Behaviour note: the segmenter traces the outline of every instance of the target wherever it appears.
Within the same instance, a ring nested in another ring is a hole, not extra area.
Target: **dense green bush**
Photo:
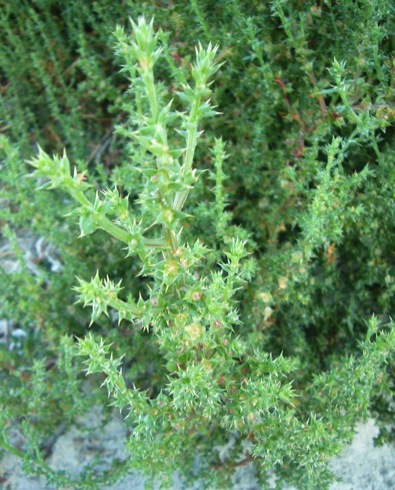
[[[4,133],[0,141],[3,159],[0,198],[4,248],[20,265],[13,272],[1,270],[1,315],[27,335],[0,349],[2,448],[23,458],[26,471],[44,475],[59,488],[70,484],[68,477],[45,466],[43,444],[61,421],[70,422],[94,403],[106,403],[100,384],[106,385],[112,404],[121,409],[132,432],[128,445],[134,458],[100,476],[89,473],[74,488],[100,488],[101,482],[114,481],[133,468],[168,481],[174,470],[183,471],[185,478],[200,478],[205,488],[228,488],[228,479],[236,466],[254,460],[263,484],[269,470],[300,488],[325,488],[332,479],[326,464],[351,439],[356,422],[373,413],[382,429],[381,440],[389,439],[388,423],[393,418],[394,289],[394,106],[394,8],[391,2],[218,1],[140,2],[20,1],[6,4],[0,14],[3,38],[0,53],[2,92],[0,112]],[[46,253],[38,254],[32,267],[20,243],[26,235],[44,239],[62,266],[54,268]],[[14,448],[7,432],[17,422],[26,438],[25,450]],[[232,437],[236,440],[233,456],[222,462],[215,447]],[[81,372],[86,369],[95,376],[87,397]],[[198,476],[193,471],[196,454],[201,456]],[[138,15],[156,16],[152,25]],[[132,29],[126,21],[129,13],[136,22]]]

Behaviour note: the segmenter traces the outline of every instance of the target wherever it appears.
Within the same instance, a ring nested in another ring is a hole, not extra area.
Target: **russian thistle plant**
[[[100,325],[102,314],[112,315],[123,328],[127,324],[127,338],[139,360],[138,367],[121,355],[114,356],[115,347],[107,337],[120,340],[111,331],[101,336],[94,332],[78,340],[79,353],[86,357],[87,373],[102,373],[112,404],[125,414],[132,431],[128,444],[133,467],[153,476],[154,472],[166,481],[176,469],[189,478],[198,470],[200,478],[213,488],[226,488],[230,473],[238,466],[255,460],[262,481],[272,468],[305,488],[321,488],[328,483],[327,460],[350,438],[356,419],[366,416],[371,398],[381,390],[388,389],[388,380],[382,369],[394,346],[394,332],[378,334],[379,321],[373,316],[359,357],[346,357],[321,373],[314,372],[315,363],[306,355],[274,355],[266,351],[262,331],[274,310],[268,305],[248,317],[259,319],[252,327],[241,321],[239,310],[244,298],[243,289],[256,274],[272,273],[270,260],[266,271],[258,267],[253,257],[254,245],[247,232],[231,224],[224,185],[226,153],[223,139],[216,139],[210,152],[213,163],[208,173],[215,183],[211,217],[216,222],[207,224],[213,232],[211,249],[195,234],[193,209],[188,208],[188,198],[202,176],[200,166],[194,166],[194,156],[204,119],[218,116],[211,102],[213,78],[222,67],[216,58],[219,49],[211,44],[205,48],[199,44],[188,76],[182,68],[174,71],[176,90],[156,80],[155,71],[167,56],[164,33],[154,31],[153,23],[141,16],[136,23],[132,21],[133,34],[131,40],[121,27],[116,30],[117,55],[124,60],[123,70],[130,79],[129,101],[123,106],[129,120],[117,132],[129,139],[133,173],[125,182],[99,192],[90,183],[89,174],[72,167],[66,154],[51,157],[42,150],[29,162],[36,169],[30,176],[40,179],[43,188],[66,190],[78,204],[71,214],[78,217],[81,239],[101,229],[111,237],[111,246],[125,248],[125,270],[138,261],[141,292],[125,291],[122,282],[106,277],[104,262],[92,280],[80,277],[75,288],[79,301],[92,309],[91,322]],[[301,242],[303,252],[284,254],[297,278],[307,273],[304,265],[313,257],[314,249],[338,238],[339,222],[329,208],[327,196],[341,208],[343,221],[357,219],[359,210],[346,210],[344,194],[362,184],[369,171],[348,180],[338,171],[347,148],[336,138],[328,147],[328,166],[317,175],[321,183],[314,191],[313,212],[304,214],[305,227]],[[345,117],[350,117],[359,130],[363,122],[352,110],[340,72],[341,65],[335,63],[333,69]],[[232,452],[225,460],[215,448],[227,442],[231,434],[235,440]],[[289,277],[281,276],[277,288],[287,294]],[[261,292],[259,298],[263,304],[273,304],[271,293]],[[287,169],[289,181],[298,186],[291,169]],[[278,14],[287,20],[279,2],[275,2]],[[320,234],[319,227],[325,227],[326,235]],[[358,133],[349,138],[364,137]]]

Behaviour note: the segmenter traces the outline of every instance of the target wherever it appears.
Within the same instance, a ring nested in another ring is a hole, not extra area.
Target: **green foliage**
[[[350,441],[356,422],[373,413],[382,427],[382,440],[391,436],[387,429],[393,399],[394,307],[394,123],[393,7],[391,2],[250,2],[170,2],[166,7],[142,2],[93,2],[21,1],[6,6],[0,15],[5,43],[0,53],[0,68],[5,82],[0,111],[8,137],[1,136],[2,165],[1,216],[7,246],[19,264],[16,272],[2,272],[1,314],[28,332],[18,351],[0,350],[0,375],[7,388],[1,396],[2,418],[1,447],[23,458],[28,472],[45,475],[58,488],[71,482],[45,465],[41,443],[63,418],[69,423],[90,405],[103,399],[103,391],[91,386],[88,396],[82,392],[81,365],[106,387],[111,405],[122,411],[132,432],[128,445],[132,462],[103,474],[101,482],[114,481],[133,467],[170,485],[172,473],[179,470],[187,480],[199,478],[207,488],[227,488],[235,466],[254,460],[262,485],[270,471],[300,488],[326,488],[332,479],[326,462]],[[27,229],[55,248],[61,267],[56,272],[42,259],[32,268],[19,242]],[[22,452],[14,448],[7,434],[9,425],[20,419],[28,443]],[[233,436],[235,443],[232,454],[222,460],[216,448]],[[76,488],[97,488],[88,471]],[[31,143],[37,141],[54,156],[41,149],[32,155]],[[125,6],[132,15],[131,31],[125,25]],[[26,178],[25,157],[34,169]],[[51,412],[51,425],[43,423]]]

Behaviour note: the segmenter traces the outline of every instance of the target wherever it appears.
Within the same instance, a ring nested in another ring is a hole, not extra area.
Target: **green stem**
[[[125,244],[129,244],[134,237],[128,232],[119,226],[114,223],[109,219],[105,216],[98,216],[98,221],[97,226],[105,231],[112,236]],[[82,191],[74,188],[68,188],[69,192],[75,200],[79,202],[82,206],[86,206],[92,208],[92,204]],[[158,239],[154,239],[148,238],[143,237],[143,241],[145,246],[155,248],[162,247],[166,246],[166,241],[162,238]]]
[[[0,447],[6,451],[7,452],[22,459],[25,457],[25,454],[21,451],[15,448],[10,444],[3,438],[3,439],[0,443]]]
[[[142,71],[141,75],[144,81],[144,83],[148,97],[152,116],[153,119],[156,123],[158,116],[158,103],[156,90],[154,80],[153,71],[148,69]]]
[[[151,239],[143,237],[143,242],[145,246],[153,248],[165,248],[166,246],[166,242],[163,238],[155,239]]]
[[[188,121],[189,127],[187,131],[187,138],[186,151],[183,164],[181,172],[183,178],[192,168],[195,151],[197,145],[198,121],[198,112],[201,102],[201,97],[197,95],[193,103],[191,113]],[[174,199],[173,208],[176,210],[180,211],[183,207],[188,195],[189,191],[188,189],[184,191],[177,192]]]
[[[165,231],[165,235],[167,243],[169,246],[173,254],[177,249],[178,247],[177,238],[174,232],[168,228]]]
[[[197,143],[197,123],[194,128],[188,132],[187,146],[187,150],[186,157],[183,167],[181,170],[182,176],[185,176],[192,166],[194,153]],[[177,192],[174,199],[173,208],[176,210],[180,211],[183,207],[188,195],[189,191],[188,189],[183,191]]]
[[[355,124],[356,122],[357,126],[362,124],[362,122],[360,118],[355,112],[352,108],[347,98],[347,96],[345,90],[341,89],[340,88],[339,93],[339,94],[344,105],[348,111],[348,113]]]
[[[197,133],[198,123],[197,121],[190,124],[194,124],[189,131],[188,129],[187,145],[185,158],[183,166],[181,170],[183,177],[192,168],[193,160],[194,155],[197,143]]]
[[[295,38],[289,26],[290,24],[284,12],[280,3],[281,2],[276,2],[276,7],[282,24],[285,32],[291,43],[292,47],[295,47]]]
[[[126,317],[129,321],[133,321],[135,318],[139,318],[143,315],[142,314],[141,310],[136,306],[134,306],[117,298],[112,298],[108,303],[112,308],[118,311],[125,309],[130,316]]]
[[[105,231],[122,242],[125,243],[129,243],[133,237],[129,233],[118,226],[106,217],[101,215],[98,225]]]
[[[99,227],[122,242],[128,244],[132,238],[131,234],[126,231],[120,227],[104,216],[100,216],[97,225]],[[69,191],[73,198],[81,204],[82,206],[92,208],[92,204],[82,191],[71,187]]]

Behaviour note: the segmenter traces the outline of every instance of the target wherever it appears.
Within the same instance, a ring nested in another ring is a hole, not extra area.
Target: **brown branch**
[[[292,118],[298,122],[300,129],[302,133],[306,133],[307,129],[307,126],[297,110],[292,107],[288,98],[286,91],[286,86],[282,78],[278,77],[277,77],[273,80],[281,87],[282,91],[283,99],[288,109],[292,116]]]

